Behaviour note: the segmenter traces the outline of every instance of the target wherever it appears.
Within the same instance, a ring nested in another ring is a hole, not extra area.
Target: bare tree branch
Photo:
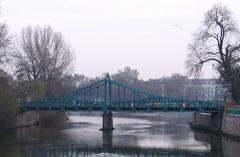
[[[187,60],[186,65],[189,71],[189,74],[196,73],[200,72],[203,66],[207,63],[212,63],[213,67],[217,70],[227,83],[234,85],[236,84],[236,79],[234,79],[234,75],[236,67],[238,67],[240,59],[240,50],[239,31],[235,22],[232,17],[231,12],[225,7],[220,4],[216,4],[206,13],[204,18],[203,25],[199,32],[195,34],[195,38],[189,47],[190,53]],[[235,95],[237,94],[235,91]]]
[[[9,32],[6,24],[1,23],[0,26],[0,64],[2,64],[8,61],[9,60],[9,56],[8,51],[9,53],[9,47],[11,44],[11,35],[10,37]]]

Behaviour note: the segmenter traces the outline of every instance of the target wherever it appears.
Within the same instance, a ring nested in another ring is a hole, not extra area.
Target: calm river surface
[[[70,116],[69,122],[65,125],[58,128],[32,128],[18,129],[16,135],[11,135],[0,138],[0,157],[83,157],[142,157],[146,156],[153,157],[209,157],[236,157],[240,156],[240,143],[213,135],[191,131],[188,125],[188,122],[192,121],[192,113],[125,113],[121,114],[117,113],[112,114],[114,117],[113,122],[116,129],[112,132],[104,132],[98,131],[101,127],[102,118],[99,113],[93,113],[89,114],[83,113],[78,113],[79,116]]]

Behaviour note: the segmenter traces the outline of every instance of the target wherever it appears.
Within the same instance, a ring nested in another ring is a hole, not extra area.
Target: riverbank
[[[232,140],[240,141],[240,117],[239,115],[229,114],[224,112],[222,119],[222,122],[221,122],[219,127],[215,127],[217,126],[212,124],[217,123],[216,118],[213,118],[213,116],[211,113],[195,112],[194,115],[194,121],[189,123],[190,126],[192,130],[197,131],[201,131],[205,132],[214,133],[218,135],[225,136],[223,137],[234,139]]]
[[[221,130],[221,134],[226,137],[239,141],[240,141],[240,115],[236,114],[232,114],[224,113],[224,114]]]
[[[11,129],[18,128],[37,126],[48,127],[50,127],[60,125],[61,125],[67,121],[69,119],[65,112],[56,112],[34,111],[27,111],[29,112],[19,113],[17,114],[16,119],[16,124],[7,128]]]
[[[26,122],[22,124],[17,124],[13,126],[7,128],[8,130],[11,129],[24,128],[38,126],[40,125],[40,121],[38,120],[33,120],[35,121],[27,122]]]

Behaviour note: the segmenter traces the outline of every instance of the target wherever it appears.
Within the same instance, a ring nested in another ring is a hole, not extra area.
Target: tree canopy
[[[215,4],[205,15],[202,26],[197,33],[195,33],[193,41],[189,45],[190,52],[188,55],[188,59],[186,63],[188,69],[190,74],[195,73],[199,73],[202,69],[203,65],[207,63],[211,63],[213,67],[220,75],[226,83],[231,85],[232,89],[233,98],[238,99],[239,88],[239,84],[235,78],[236,69],[239,65],[240,53],[240,40],[239,31],[237,25],[232,16],[232,14],[229,9],[224,6],[220,4]]]
[[[16,40],[15,50],[13,56],[16,61],[16,68],[17,68],[16,72],[19,78],[27,80],[42,80],[46,82],[56,78],[60,77],[69,70],[73,55],[73,52],[69,45],[65,42],[63,37],[61,33],[54,31],[50,26],[42,27],[37,26],[35,27],[29,27],[22,29],[20,36]]]
[[[56,32],[49,26],[44,27],[36,26],[35,27],[29,26],[30,27],[23,28],[20,34],[15,41],[13,55],[12,55],[15,62],[17,79],[23,82],[26,81],[41,81],[47,87],[46,92],[46,96],[53,96],[59,93],[55,93],[57,85],[60,81],[59,81],[64,75],[68,73],[71,68],[71,64],[73,57],[73,51],[70,46],[70,45],[65,42],[64,38],[60,32]]]
[[[131,67],[126,67],[122,70],[118,70],[118,73],[114,74],[111,76],[113,80],[114,80],[127,84],[132,84],[137,83],[138,79],[139,80],[138,76],[139,78],[139,72],[137,70],[133,69],[129,68]]]

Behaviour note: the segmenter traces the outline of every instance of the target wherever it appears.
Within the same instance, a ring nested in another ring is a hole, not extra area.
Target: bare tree
[[[10,37],[8,29],[6,24],[2,23],[0,25],[0,64],[2,64],[6,62],[9,58],[8,49],[11,44],[11,37]]]
[[[75,75],[67,74],[69,75],[65,75],[58,80],[57,87],[56,87],[54,92],[59,94],[63,94],[67,92],[73,91],[83,87],[89,84],[90,80],[89,78],[83,75],[77,74],[73,74]]]
[[[198,73],[206,63],[211,63],[214,69],[218,71],[220,75],[226,82],[232,86],[232,90],[233,98],[237,99],[238,91],[239,87],[234,78],[235,69],[238,65],[240,48],[239,31],[236,24],[233,19],[230,11],[225,7],[220,4],[215,4],[205,15],[203,23],[202,28],[200,28],[199,32],[195,34],[194,39],[189,46],[191,53],[189,53],[187,62],[186,63],[190,74],[194,73]]]
[[[65,42],[63,37],[61,33],[54,31],[50,26],[46,27],[42,27],[36,26],[38,27],[28,27],[23,29],[20,35],[17,39],[14,53],[13,57],[15,58],[16,62],[16,68],[17,68],[16,72],[18,77],[24,80],[40,80],[48,83],[55,79],[59,78],[68,72],[72,60],[73,52],[69,45]]]
[[[137,70],[133,69],[130,68],[130,67],[126,67],[122,70],[119,70],[118,73],[114,74],[111,76],[113,80],[119,81],[120,82],[131,85],[136,84],[139,80],[139,72]]]
[[[183,98],[187,97],[185,95],[185,87],[187,83],[188,80],[187,77],[176,73],[177,74],[174,74],[169,78],[165,80],[164,89],[164,94],[167,96],[178,98]]]

